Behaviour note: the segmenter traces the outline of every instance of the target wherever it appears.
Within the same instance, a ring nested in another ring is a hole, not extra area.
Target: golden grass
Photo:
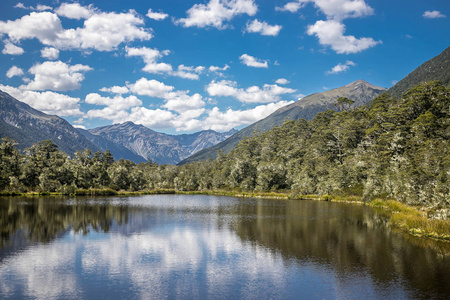
[[[364,203],[364,202],[361,196],[357,196],[351,195],[349,196],[332,196],[330,197],[330,201],[335,202],[343,202],[360,203]]]
[[[390,221],[392,226],[400,229],[403,231],[416,236],[424,236],[436,239],[450,241],[450,220],[437,220],[428,218],[426,212],[421,211],[415,207],[409,206],[403,203],[393,200],[384,201],[380,199],[376,199],[369,203],[372,207],[380,207],[385,209],[390,212]]]
[[[281,199],[289,199],[289,195],[285,193],[269,192],[250,192],[246,191],[228,190],[207,190],[205,191],[177,191],[176,194],[199,195],[209,195],[228,196],[233,197],[256,198],[260,198]]]

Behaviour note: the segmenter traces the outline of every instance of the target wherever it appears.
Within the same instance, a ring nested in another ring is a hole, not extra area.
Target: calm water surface
[[[244,199],[212,196],[154,195],[150,196],[97,198],[0,198],[0,299],[450,299],[450,244],[408,237],[390,230],[383,216],[367,207],[340,203]]]

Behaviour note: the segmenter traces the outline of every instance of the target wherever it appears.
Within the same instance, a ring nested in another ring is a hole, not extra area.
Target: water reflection
[[[325,206],[322,202],[308,202],[288,201],[276,206],[266,201],[257,201],[255,206],[242,206],[236,207],[240,215],[255,215],[259,217],[233,223],[233,228],[242,240],[252,241],[281,253],[287,259],[292,257],[299,260],[310,259],[325,264],[332,265],[340,280],[348,275],[363,270],[376,280],[377,286],[382,288],[387,285],[395,284],[399,280],[407,280],[401,284],[409,284],[409,289],[419,293],[423,296],[428,297],[434,296],[435,291],[450,296],[450,243],[416,238],[412,240],[399,233],[391,231],[384,217],[376,213],[370,208],[356,205],[331,203]]]
[[[413,244],[401,235],[390,231],[384,219],[369,209],[360,206],[319,202],[274,201],[202,196],[146,196],[129,198],[73,199],[54,198],[44,199],[0,199],[0,220],[2,236],[0,254],[0,298],[81,298],[85,299],[112,298],[202,298],[279,298],[444,298],[450,294],[449,286],[450,264],[446,245],[439,245],[441,251]]]
[[[70,228],[75,232],[80,232],[86,235],[90,230],[108,232],[114,219],[118,224],[126,223],[129,213],[127,206],[112,206],[106,201],[97,201],[93,202],[87,199],[82,199],[76,200],[57,197],[46,197],[37,199],[31,198],[6,198],[0,199],[0,229],[1,235],[0,248],[4,248],[9,241],[18,240],[13,236],[19,233],[24,235],[28,242],[34,242],[45,243],[49,242],[59,235],[65,232]]]

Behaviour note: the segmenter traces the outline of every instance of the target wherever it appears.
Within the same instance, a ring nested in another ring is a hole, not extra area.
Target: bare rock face
[[[205,148],[210,147],[224,140],[236,132],[234,131],[220,133],[210,130],[203,131],[191,134],[175,135],[171,135],[154,131],[142,125],[138,125],[131,122],[121,123],[108,126],[100,127],[88,130],[94,143],[96,137],[113,143],[127,149],[146,160],[150,159],[160,164],[175,164],[195,153]]]
[[[345,86],[324,92],[310,95],[299,100],[294,103],[281,108],[276,111],[267,117],[241,130],[226,140],[210,148],[203,150],[181,162],[181,164],[199,160],[214,159],[217,155],[217,151],[222,151],[226,154],[237,145],[244,137],[248,137],[257,132],[264,132],[281,125],[286,119],[293,120],[304,119],[309,120],[319,113],[329,109],[334,110],[338,109],[334,105],[339,97],[345,97],[355,101],[353,107],[362,106],[368,104],[376,97],[388,89],[375,86],[363,80],[358,80]]]

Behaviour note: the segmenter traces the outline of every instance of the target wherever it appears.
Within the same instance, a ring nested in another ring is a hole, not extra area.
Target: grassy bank
[[[24,193],[20,192],[0,192],[0,196],[104,196],[127,195],[141,195],[164,194],[176,194],[177,192],[172,189],[165,189],[142,191],[127,191],[121,190],[117,191],[109,188],[99,189],[74,189],[69,191],[51,192],[28,192]]]
[[[442,220],[432,219],[428,217],[431,208],[410,206],[395,200],[389,199],[375,199],[369,202],[364,201],[361,196],[329,196],[327,201],[337,202],[356,203],[370,206],[374,208],[379,209],[387,216],[392,227],[414,236],[431,238],[450,242],[450,220]]]
[[[390,217],[390,222],[392,226],[410,234],[416,236],[423,236],[436,239],[450,241],[450,220],[439,220],[427,218],[428,212],[426,208],[420,208],[412,207],[400,202],[393,200],[384,201],[379,199],[375,199],[368,204],[371,206],[377,208],[381,208],[386,211],[387,211]]]

